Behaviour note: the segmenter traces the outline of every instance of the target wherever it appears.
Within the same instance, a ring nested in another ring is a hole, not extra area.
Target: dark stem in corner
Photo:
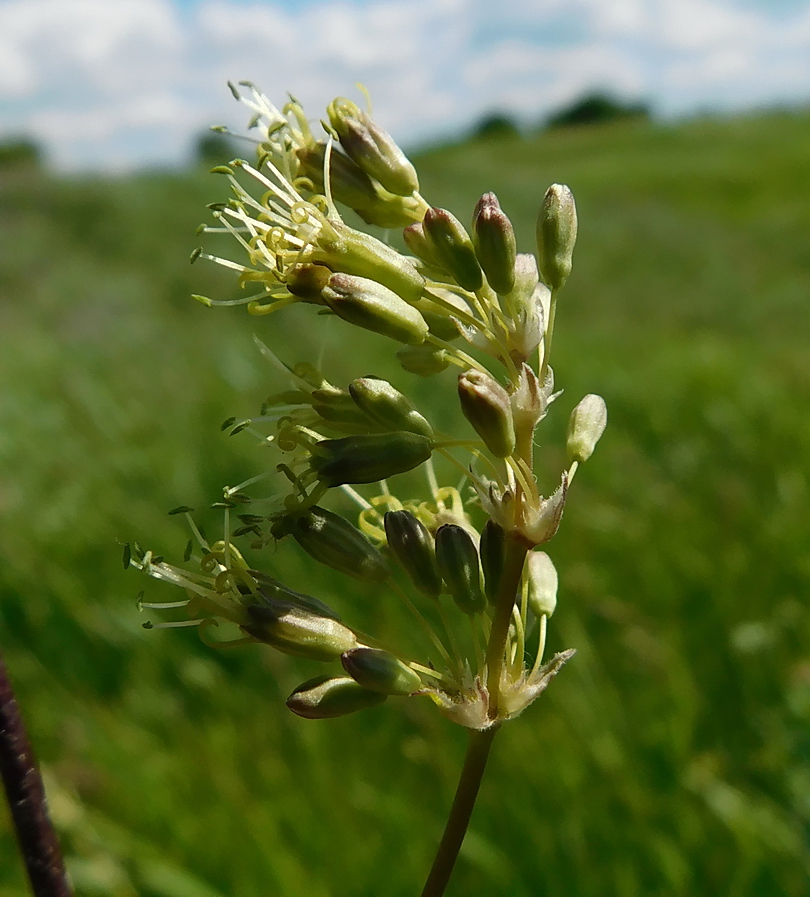
[[[488,729],[481,731],[471,730],[467,751],[455,796],[443,835],[421,897],[442,897],[450,878],[462,843],[466,833],[485,769],[493,739],[498,729],[498,725],[494,725]]]
[[[72,897],[72,892],[68,884],[57,837],[48,813],[43,784],[3,660],[0,655],[0,770],[20,850],[35,897]]]

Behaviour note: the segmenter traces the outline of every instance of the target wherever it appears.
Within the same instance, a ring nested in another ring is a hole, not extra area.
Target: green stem
[[[432,866],[423,890],[421,897],[442,897],[449,881],[468,826],[484,773],[492,742],[499,727],[494,725],[484,731],[470,730],[470,737],[464,763],[450,813]]]
[[[508,634],[517,592],[520,585],[527,548],[513,537],[507,536],[504,565],[499,592],[496,601],[491,630],[487,648],[487,690],[489,694],[489,715],[491,720],[496,720],[498,716],[502,672]]]

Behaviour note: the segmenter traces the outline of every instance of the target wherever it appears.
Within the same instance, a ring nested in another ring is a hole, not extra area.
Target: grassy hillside
[[[563,297],[555,343],[557,380],[566,391],[541,433],[551,472],[569,408],[587,391],[606,396],[611,424],[595,456],[577,477],[561,532],[550,549],[562,577],[551,647],[580,650],[543,699],[501,734],[450,894],[603,897],[804,895],[810,848],[810,655],[808,525],[810,266],[810,115],[773,115],[671,126],[634,123],[439,149],[417,159],[426,198],[466,218],[483,190],[494,190],[515,224],[522,250],[531,251],[536,207],[549,182],[568,182],[577,197],[581,228],[572,277]],[[79,894],[119,897],[409,896],[417,893],[438,838],[463,752],[465,734],[416,701],[322,724],[299,720],[284,710],[283,699],[313,667],[257,647],[215,652],[191,631],[145,632],[134,598],[147,583],[120,565],[120,543],[132,538],[178,559],[188,535],[165,511],[183,502],[201,509],[270,462],[248,438],[218,432],[225,416],[250,414],[280,384],[252,346],[254,332],[295,359],[320,354],[339,383],[372,370],[405,381],[385,359],[390,346],[369,336],[367,354],[341,343],[341,322],[318,322],[294,309],[269,319],[204,308],[187,298],[192,291],[225,297],[233,287],[215,266],[187,266],[205,201],[221,198],[222,182],[206,174],[148,175],[117,181],[64,181],[21,169],[0,171],[0,535],[0,639],[48,779],[53,810]],[[343,594],[287,544],[258,561],[378,629],[409,625],[369,589]],[[6,818],[0,815],[0,897],[24,893]],[[148,585],[153,601],[176,596]],[[429,404],[434,385],[420,381],[421,395]]]

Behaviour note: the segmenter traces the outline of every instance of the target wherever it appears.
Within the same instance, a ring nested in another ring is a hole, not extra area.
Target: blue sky
[[[225,86],[226,80],[253,79],[278,103],[289,90],[301,99],[316,121],[334,94],[357,95],[354,85],[360,81],[370,88],[377,117],[406,145],[457,133],[491,110],[503,110],[527,124],[598,86],[627,99],[646,99],[662,117],[708,110],[734,111],[774,103],[810,103],[810,0],[504,0],[496,12],[493,0],[87,0],[0,0],[0,138],[31,133],[45,148],[52,163],[62,170],[123,170],[144,165],[183,163],[202,128],[218,121],[239,129],[246,117]]]

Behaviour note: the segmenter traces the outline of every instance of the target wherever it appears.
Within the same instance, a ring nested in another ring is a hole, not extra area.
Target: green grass
[[[577,197],[581,228],[573,275],[562,299],[554,350],[558,383],[566,390],[539,434],[551,486],[568,411],[586,391],[605,395],[611,416],[607,434],[576,480],[563,525],[550,550],[562,576],[550,647],[579,649],[543,699],[500,735],[450,894],[779,897],[805,894],[810,820],[810,657],[808,525],[810,266],[810,114],[775,114],[667,127],[636,123],[437,149],[417,159],[426,198],[466,218],[483,190],[494,190],[515,224],[521,249],[531,252],[535,208],[549,182],[568,182]],[[178,560],[188,535],[165,511],[182,502],[204,509],[221,491],[273,463],[245,434],[231,438],[218,432],[225,416],[251,414],[279,383],[253,347],[254,331],[292,360],[321,353],[336,381],[387,371],[430,403],[436,385],[380,366],[393,346],[370,335],[366,354],[341,342],[342,322],[317,322],[301,308],[265,320],[201,307],[187,298],[192,291],[225,297],[233,287],[218,268],[186,265],[205,202],[222,197],[223,183],[201,173],[83,182],[52,179],[34,170],[0,171],[0,377],[0,535],[0,639],[50,786],[52,806],[79,895],[146,897],[417,894],[435,848],[463,754],[465,735],[419,701],[395,701],[356,717],[314,724],[289,715],[282,700],[304,678],[321,670],[259,647],[214,652],[189,631],[145,632],[134,599],[144,586],[153,600],[176,597],[121,567],[120,543],[133,538]],[[383,632],[407,625],[390,597],[329,579],[285,542],[258,562],[332,602],[354,622]],[[7,820],[0,823],[0,897],[25,892]]]

